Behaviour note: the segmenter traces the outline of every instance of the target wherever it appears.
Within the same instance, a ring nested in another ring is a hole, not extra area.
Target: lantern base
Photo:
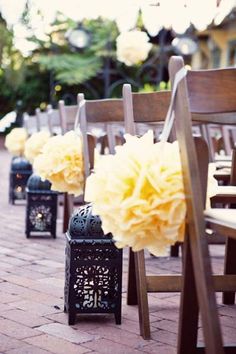
[[[56,233],[46,232],[34,232],[30,231],[32,232],[25,232],[26,239],[27,238],[33,237],[36,238],[56,238]]]

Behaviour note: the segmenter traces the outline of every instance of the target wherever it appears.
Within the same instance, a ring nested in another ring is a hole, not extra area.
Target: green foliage
[[[88,56],[83,56],[79,54],[74,53],[72,54],[47,55],[41,55],[39,58],[39,63],[45,68],[50,71],[53,71],[56,79],[60,83],[69,85],[80,84],[90,79],[96,75],[98,71],[102,68],[102,62],[99,58]]]
[[[90,80],[91,79],[96,77],[102,70],[104,58],[108,57],[115,58],[115,39],[118,33],[117,28],[114,22],[106,20],[99,19],[97,20],[85,20],[83,26],[90,35],[90,45],[81,52],[71,52],[68,43],[64,46],[55,45],[55,32],[51,34],[51,44],[48,50],[48,53],[43,55],[40,53],[37,59],[41,66],[43,68],[54,73],[56,79],[59,83],[69,85],[78,85]],[[65,37],[66,29],[77,26],[71,26],[72,22],[68,22],[68,26],[64,26],[64,30],[61,34]],[[63,23],[57,20],[54,26],[56,33]]]
[[[50,96],[49,87],[50,78],[48,72],[42,72],[39,67],[38,63],[25,62],[24,75],[24,79],[19,86],[17,90],[16,96],[16,100],[22,100],[22,110],[27,111],[33,115],[35,108],[39,107],[41,102],[49,102],[49,94]]]
[[[139,91],[140,92],[144,93],[153,92],[159,91],[170,90],[170,82],[167,83],[163,81],[162,80],[158,86],[157,84],[157,86],[146,83]]]
[[[140,92],[149,92],[168,88],[167,83],[162,83],[157,87],[153,84],[157,75],[158,56],[151,54],[142,69],[139,65],[128,67],[116,60],[116,39],[119,33],[115,22],[100,18],[95,20],[84,20],[82,26],[90,34],[90,44],[80,52],[70,47],[65,35],[67,30],[79,26],[73,20],[65,18],[62,14],[58,14],[57,18],[51,26],[51,30],[43,40],[38,38],[34,34],[28,39],[37,45],[37,49],[28,58],[24,58],[20,52],[13,48],[13,32],[7,29],[5,21],[0,17],[0,98],[0,117],[6,113],[14,109],[18,100],[22,101],[21,109],[33,113],[36,107],[39,107],[42,102],[46,104],[50,102],[55,105],[60,98],[67,99],[71,103],[76,102],[76,96],[77,92],[83,92],[88,99],[97,98],[102,98],[106,95],[113,97],[121,96],[122,83],[131,82],[134,91],[138,91],[140,86],[144,85]],[[30,16],[32,2],[27,0],[25,9],[22,15],[21,23],[33,32]],[[113,84],[111,90],[105,92],[105,81],[109,75],[107,86]],[[140,15],[138,22],[139,29],[143,26]],[[62,88],[58,91],[54,89],[59,83]]]

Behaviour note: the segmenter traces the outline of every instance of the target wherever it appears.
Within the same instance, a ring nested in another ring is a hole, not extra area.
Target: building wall
[[[199,48],[197,52],[193,55],[192,60],[192,69],[206,69],[219,67],[236,66],[236,21],[232,22],[221,28],[213,28],[198,34],[198,44]]]

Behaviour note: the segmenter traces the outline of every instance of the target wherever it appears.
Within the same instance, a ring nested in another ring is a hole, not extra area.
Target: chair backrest
[[[125,128],[125,132],[134,135],[138,133],[137,128],[137,124],[145,124],[145,129],[151,129],[155,131],[156,127],[162,127],[164,121],[169,107],[171,94],[170,91],[166,91],[150,93],[132,93],[131,85],[126,83],[123,87],[123,98],[124,110]],[[201,186],[203,194],[203,202],[205,204],[207,184],[207,173],[209,156],[206,142],[201,137],[196,137],[194,138],[199,159],[198,163],[201,174]],[[158,138],[158,134],[155,134],[156,141]],[[174,136],[170,136],[171,141]]]
[[[94,146],[98,140],[93,135],[93,129],[96,129],[96,126],[100,127],[106,135],[107,144],[109,153],[114,153],[115,145],[123,141],[116,138],[117,132],[117,128],[124,126],[122,99],[119,99],[85,100],[83,93],[78,95],[79,109],[79,122],[81,131],[83,138],[84,155],[85,167],[85,172],[86,178],[90,173],[90,171],[93,166],[93,154]],[[96,140],[96,141],[92,141],[92,135]],[[106,144],[104,140],[100,143]]]
[[[59,110],[57,109],[52,108],[51,104],[50,106],[49,104],[47,107],[48,120],[49,128],[51,135],[57,135],[62,133],[61,121],[60,116]]]
[[[29,136],[38,131],[39,131],[39,127],[37,121],[36,115],[29,115],[28,113],[24,113],[23,116],[23,125],[27,131]]]
[[[204,121],[211,122],[217,117],[217,123],[226,124],[236,124],[236,115],[232,114],[236,111],[236,93],[233,89],[236,77],[236,69],[219,69],[215,70],[188,71],[187,76],[179,84],[176,97],[175,114],[176,118],[175,123],[176,133],[180,146],[184,175],[186,194],[192,198],[186,198],[189,203],[189,210],[195,210],[197,217],[202,216],[202,209],[199,201],[202,197],[199,193],[199,172],[195,148],[191,133],[192,122],[198,117],[204,116]],[[184,66],[182,57],[172,57],[169,64],[170,76],[172,83],[177,72]],[[204,223],[202,222],[202,226],[204,231]]]
[[[38,108],[37,107],[35,111],[36,115],[38,131],[50,131],[49,123],[49,119],[48,114],[47,112],[43,112]]]
[[[166,91],[150,93],[132,93],[131,86],[130,84],[125,84],[123,87],[124,116],[125,122],[125,131],[131,135],[137,134],[137,124],[145,124],[146,127],[150,127],[150,124],[159,124],[163,123],[166,116],[170,101],[170,92]]]

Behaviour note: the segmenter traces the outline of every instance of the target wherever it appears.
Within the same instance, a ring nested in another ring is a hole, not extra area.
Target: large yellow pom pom
[[[64,135],[60,135],[50,138],[43,148],[42,153],[35,158],[33,166],[35,172],[43,179],[48,179],[52,184],[51,189],[60,192],[67,192],[77,196],[83,194],[84,182],[84,170],[82,148],[82,140],[73,130]]]
[[[46,131],[40,131],[42,132],[37,132],[33,134],[32,135],[26,142],[25,145],[25,149],[24,154],[27,159],[28,159],[32,164],[37,155],[39,155],[41,152],[43,147],[50,137],[50,133]]]
[[[27,139],[27,132],[25,128],[13,128],[10,133],[6,136],[5,141],[5,145],[9,152],[16,156],[20,156],[23,155],[24,151],[25,143]]]
[[[184,235],[186,208],[179,152],[177,143],[153,144],[153,132],[149,132],[140,138],[127,135],[124,146],[116,147],[116,155],[101,156],[95,167],[94,173],[88,178],[86,183],[85,200],[93,203],[93,211],[101,217],[103,229],[105,233],[111,232],[119,247],[131,246],[134,252],[146,248],[152,253],[156,255],[166,254],[167,247],[178,241],[183,241]]]

